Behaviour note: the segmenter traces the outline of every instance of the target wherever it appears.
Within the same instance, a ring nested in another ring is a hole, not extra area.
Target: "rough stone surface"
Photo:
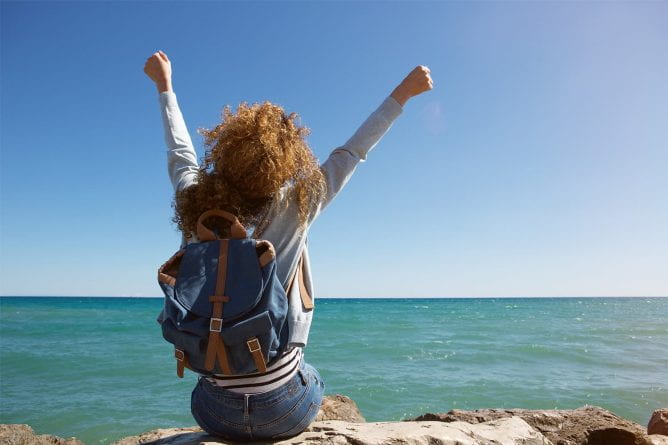
[[[550,441],[517,416],[483,423],[473,424],[462,422],[395,422],[353,423],[342,421],[323,421],[315,422],[304,432],[290,439],[273,443],[284,445],[306,444],[311,445],[319,444],[336,445],[410,445],[553,445]],[[124,439],[117,444],[128,445],[145,444],[162,445],[231,444],[201,432],[184,429],[156,430],[141,436]],[[258,444],[271,442],[255,442]]]
[[[143,433],[137,436],[132,436],[124,438],[114,443],[114,445],[126,445],[149,444],[174,445],[197,444],[207,440],[212,440],[212,437],[205,433],[198,427],[190,427],[186,428],[174,428],[158,429]]]
[[[337,420],[352,422],[366,422],[354,401],[348,397],[337,394],[336,395],[324,397],[320,410],[314,421]]]
[[[197,443],[205,438],[210,438],[207,440],[214,440],[203,432],[201,428],[197,427],[190,427],[188,428],[180,428],[160,429],[147,432],[137,436],[128,437],[116,442],[116,445],[132,445],[140,443],[149,443],[164,438],[161,444],[179,445],[193,443]],[[336,420],[351,422],[366,422],[354,401],[348,397],[337,394],[330,396],[325,396],[315,421]]]
[[[662,408],[654,411],[649,421],[647,428],[647,433],[651,435],[663,435],[668,436],[668,408]]]
[[[5,445],[83,445],[82,442],[75,438],[69,438],[65,439],[51,435],[37,435],[30,426],[23,424],[0,424],[0,444]]]
[[[426,414],[411,421],[366,423],[355,403],[348,397],[336,395],[326,397],[314,423],[303,433],[288,440],[277,442],[255,442],[291,445],[295,444],[358,445],[596,445],[668,445],[668,435],[647,434],[644,427],[620,417],[600,407],[586,406],[573,410],[537,410],[515,409],[454,410],[441,414]],[[208,435],[197,427],[160,429],[121,439],[116,445],[136,445],[140,444],[173,445],[224,444],[230,443]],[[65,439],[48,435],[38,435],[27,425],[0,425],[0,445],[84,445],[81,441],[74,438]],[[655,412],[647,427],[661,428],[668,412],[665,408]]]
[[[668,436],[664,435],[652,434],[648,436],[652,445],[668,445]]]
[[[485,422],[515,416],[521,418],[552,441],[556,445],[651,445],[650,440],[644,428],[640,425],[622,418],[602,408],[588,405],[574,410],[537,410],[515,409],[487,409],[467,411],[461,410],[453,410],[443,414],[427,414],[417,417],[415,421],[432,421],[439,420],[444,422],[463,421],[471,423]]]

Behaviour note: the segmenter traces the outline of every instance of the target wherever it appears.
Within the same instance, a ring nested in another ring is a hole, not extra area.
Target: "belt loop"
[[[249,394],[244,394],[244,419],[248,419],[249,415],[249,399],[251,395]]]
[[[302,382],[302,383],[305,387],[307,385],[307,381],[302,369],[298,369],[298,373]]]

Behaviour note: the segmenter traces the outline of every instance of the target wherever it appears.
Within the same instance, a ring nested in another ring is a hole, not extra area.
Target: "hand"
[[[147,59],[144,67],[144,71],[147,75],[150,78],[155,82],[159,92],[170,91],[172,90],[171,79],[172,74],[171,63],[165,53],[160,50]]]
[[[430,76],[430,69],[424,65],[419,65],[411,71],[395,89],[391,95],[393,97],[403,106],[407,101],[409,99],[433,88],[433,81]]]

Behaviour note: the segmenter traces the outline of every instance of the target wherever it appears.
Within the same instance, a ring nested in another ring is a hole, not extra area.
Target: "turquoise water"
[[[668,405],[668,298],[553,298],[545,299],[369,299],[318,300],[306,358],[319,369],[326,382],[328,394],[342,393],[355,399],[368,421],[397,420],[428,412],[444,412],[451,409],[500,408],[520,407],[534,409],[573,408],[587,404],[596,404],[644,425],[654,409]],[[37,432],[78,437],[88,444],[106,443],[155,428],[195,425],[189,413],[190,393],[197,379],[189,371],[183,380],[176,378],[171,346],[163,340],[155,319],[162,306],[162,299],[103,298],[0,298],[0,423],[29,423]]]

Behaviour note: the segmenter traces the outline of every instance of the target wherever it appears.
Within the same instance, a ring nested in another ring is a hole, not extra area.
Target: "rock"
[[[652,434],[648,436],[652,445],[668,445],[668,436],[664,435]]]
[[[647,433],[650,435],[664,435],[668,436],[668,408],[662,408],[654,411],[649,421],[647,428]]]
[[[277,442],[255,442],[260,443],[323,445],[503,445],[668,445],[668,436],[656,434],[647,435],[643,427],[633,422],[623,419],[600,407],[587,406],[573,410],[537,410],[513,409],[453,410],[443,414],[426,414],[415,419],[401,422],[366,422],[354,402],[349,397],[334,395],[325,398],[315,421],[303,433],[288,440]],[[230,443],[209,435],[197,427],[159,429],[119,440],[115,445],[136,445],[140,444],[173,445],[226,444]],[[83,445],[81,441],[74,438],[65,439],[48,435],[36,435],[28,425],[0,425],[0,445]],[[662,425],[668,410],[657,410],[650,421],[650,425]]]
[[[200,427],[189,427],[187,428],[174,428],[158,429],[143,433],[137,436],[132,436],[124,438],[114,443],[114,445],[126,445],[149,444],[174,445],[199,444],[204,441],[214,441],[216,440],[204,432]]]
[[[556,445],[651,445],[650,440],[643,427],[633,422],[624,419],[602,408],[588,405],[574,410],[537,410],[515,409],[487,409],[466,411],[462,410],[453,410],[443,414],[427,414],[417,417],[415,421],[430,421],[439,420],[444,422],[463,421],[471,423],[483,422],[516,416],[521,418],[534,428],[542,433]]]
[[[511,417],[488,422],[473,424],[462,422],[392,422],[352,423],[344,421],[319,421],[312,424],[303,433],[290,439],[273,443],[284,445],[308,444],[347,445],[368,445],[395,444],[430,445],[554,445],[519,417]],[[116,444],[131,445],[149,442],[153,445],[188,445],[211,444],[229,444],[230,442],[223,441],[193,429],[154,430],[141,436],[123,439]]]
[[[338,420],[352,422],[366,422],[354,401],[348,397],[338,394],[331,396],[324,396],[320,410],[315,419],[315,421]]]
[[[0,424],[0,444],[7,445],[84,445],[82,442],[75,438],[64,439],[53,435],[37,435],[31,427],[24,424]]]
[[[179,428],[159,429],[140,434],[142,435],[128,437],[114,443],[116,445],[131,445],[147,443],[162,439],[161,444],[179,445],[193,443],[199,443],[204,436],[210,440],[215,440],[202,431],[202,428],[195,427]],[[347,396],[338,395],[325,396],[315,421],[334,420],[338,420],[350,422],[364,422],[366,421],[360,412],[355,402]]]

